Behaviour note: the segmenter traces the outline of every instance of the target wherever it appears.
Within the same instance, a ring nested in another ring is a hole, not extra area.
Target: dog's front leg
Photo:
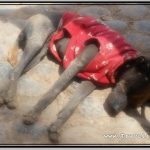
[[[30,18],[29,18],[28,22],[23,31],[21,32],[21,36],[23,40],[18,39],[18,45],[23,46],[20,48],[23,48],[24,52],[22,57],[20,61],[13,70],[10,74],[10,84],[7,92],[4,97],[4,100],[8,107],[11,108],[15,108],[15,99],[17,87],[17,83],[19,78],[22,74],[25,68],[40,51],[44,45],[45,42],[48,37],[54,30],[53,24],[51,22],[46,16],[39,14],[38,14],[34,16]]]
[[[49,130],[48,128],[49,136],[50,140],[55,143],[58,143],[58,131],[61,127],[68,119],[72,114],[76,108],[80,103],[81,102],[96,88],[96,84],[95,86],[91,81],[82,81],[81,83],[73,95],[70,99],[66,106],[58,113],[58,116],[56,121],[50,125]]]
[[[105,109],[108,113],[109,114],[113,116],[115,116],[116,115],[126,107],[128,102],[127,99],[126,88],[123,80],[122,80],[120,81],[116,84],[116,85],[112,90],[112,91],[108,96],[104,104],[104,107]]]
[[[23,120],[25,124],[31,124],[35,122],[38,118],[41,113],[49,104],[53,102],[53,101],[57,96],[68,84],[73,77],[89,63],[94,57],[98,52],[99,49],[98,48],[95,44],[89,44],[81,53],[78,57],[76,57],[74,61],[72,61],[68,68],[64,71],[60,77],[54,84],[52,87],[42,98],[36,105],[33,109],[33,110],[28,113],[25,115],[24,116]]]

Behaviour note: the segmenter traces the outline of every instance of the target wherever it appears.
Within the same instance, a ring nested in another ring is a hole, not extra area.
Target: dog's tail
[[[19,50],[20,49],[18,45],[18,41],[16,41],[12,47],[13,48],[10,48],[9,52],[8,50],[8,55],[7,60],[13,67],[17,64],[18,60],[18,56]]]

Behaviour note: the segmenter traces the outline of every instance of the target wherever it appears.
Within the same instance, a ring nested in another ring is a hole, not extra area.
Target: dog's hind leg
[[[33,58],[35,56],[38,54],[43,46],[50,33],[54,31],[54,29],[53,25],[49,19],[46,16],[39,14],[36,15],[30,18],[27,24],[21,34],[24,40],[20,41],[19,45],[22,47],[23,47],[24,53],[23,51],[23,55],[19,63],[18,63],[10,74],[10,83],[9,88],[6,94],[5,95],[4,100],[5,102],[9,108],[15,108],[15,101],[14,101],[16,93],[17,87],[17,82],[19,78],[23,72],[25,68],[30,62]]]
[[[47,40],[39,53],[39,54],[36,55],[25,68],[23,71],[23,74],[27,72],[35,66],[42,60],[44,56],[46,56],[48,49],[48,43],[50,39],[50,35],[49,38]]]
[[[24,73],[28,71],[32,68],[39,63],[46,54],[48,50],[48,44],[50,40],[51,37],[49,35],[49,37],[41,50],[41,52],[35,56],[32,60],[25,68],[23,72]],[[65,51],[68,43],[69,42],[69,38],[64,38],[60,40],[58,41],[60,42],[56,43],[56,49],[58,49],[59,53],[63,60],[63,56],[65,55]]]
[[[96,85],[95,85],[90,81],[82,81],[82,82],[77,89],[73,95],[70,99],[70,101],[68,103],[59,113],[56,121],[50,125],[49,130],[48,128],[49,136],[50,140],[55,143],[58,143],[58,131],[61,127],[69,118],[72,114],[79,104],[81,102],[92,92],[93,92],[94,89],[96,89]]]
[[[35,122],[38,118],[41,113],[49,104],[53,102],[53,101],[62,90],[67,87],[72,78],[88,64],[94,57],[98,53],[99,49],[95,44],[91,43],[89,44],[88,44],[78,57],[76,57],[74,61],[72,61],[68,67],[62,74],[59,79],[55,82],[51,89],[47,92],[31,111],[24,115],[23,122],[26,124],[31,124]]]

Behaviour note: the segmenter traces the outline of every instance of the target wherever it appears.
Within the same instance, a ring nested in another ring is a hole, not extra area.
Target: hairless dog
[[[150,95],[149,93],[150,85],[149,81],[150,77],[150,59],[141,54],[134,59],[132,59],[127,61],[119,67],[115,73],[116,84],[114,84],[112,91],[109,95],[104,105],[107,110],[108,106],[110,111],[109,113],[116,114],[123,110],[128,106],[135,108],[138,106],[142,106],[145,102],[149,100]],[[19,78],[22,74],[30,69],[40,61],[42,57],[46,54],[48,48],[48,44],[54,31],[58,29],[54,25],[52,20],[43,15],[37,14],[39,15],[32,16],[28,21],[25,27],[20,34],[17,41],[17,46],[22,48],[24,51],[23,55],[20,61],[10,73],[10,86],[1,99],[1,103],[5,102],[9,108],[15,108],[14,101],[16,93],[17,83]],[[23,122],[28,125],[33,123],[38,120],[38,118],[44,109],[55,100],[59,93],[60,94],[63,89],[67,87],[71,80],[89,64],[96,56],[100,52],[101,44],[94,39],[88,41],[82,51],[69,65],[60,76],[60,77],[45,94],[34,107],[31,111],[24,115]],[[84,100],[88,95],[96,89],[97,85],[95,82],[88,80],[83,80],[75,92],[70,99],[68,103],[58,114],[57,120],[50,125],[48,130],[50,139],[57,144],[58,141],[58,131],[62,125],[66,122],[80,102]],[[61,59],[63,60],[65,56],[66,50],[71,38],[69,33],[64,30],[64,37],[56,41],[55,45]]]

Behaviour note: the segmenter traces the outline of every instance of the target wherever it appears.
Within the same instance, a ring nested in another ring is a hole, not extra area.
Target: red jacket
[[[56,32],[53,34],[49,44],[50,51],[60,63],[62,63],[64,68],[67,68],[71,61],[72,61],[76,58],[75,57],[79,55],[85,46],[85,42],[90,39],[94,39],[98,41],[100,43],[99,52],[83,70],[77,74],[77,76],[83,78],[83,79],[92,80],[96,82],[101,85],[110,85],[115,84],[115,79],[114,74],[118,67],[120,66],[126,61],[130,59],[133,59],[137,57],[137,52],[131,45],[127,43],[123,37],[117,32],[113,30],[106,25],[103,24],[99,22],[95,19],[91,17],[87,16],[81,16],[75,13],[67,12],[62,17],[58,28]],[[65,29],[70,33],[71,37],[70,41],[67,47],[64,59],[62,61],[61,58],[60,58],[55,46],[55,41],[60,39],[63,38],[64,29]]]

